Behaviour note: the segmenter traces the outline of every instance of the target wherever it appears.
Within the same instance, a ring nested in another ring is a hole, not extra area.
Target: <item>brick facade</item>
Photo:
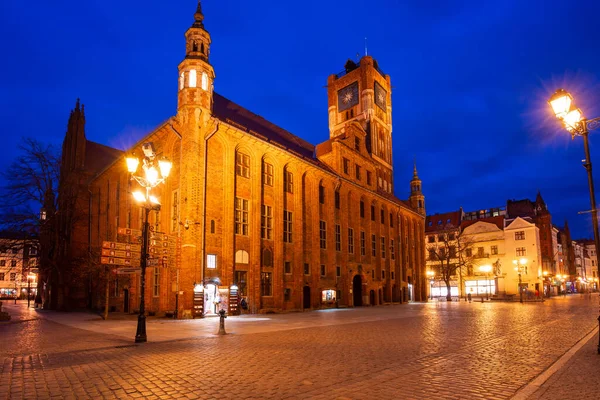
[[[154,267],[147,270],[146,296],[147,310],[159,313],[175,308],[175,288],[184,293],[179,298],[179,312],[192,309],[194,284],[217,283],[223,294],[233,284],[237,284],[248,304],[248,312],[284,311],[335,306],[375,305],[383,303],[425,299],[424,197],[415,167],[409,201],[402,201],[393,196],[391,85],[389,76],[383,74],[372,57],[363,57],[358,64],[346,65],[345,74],[329,76],[328,85],[330,125],[330,139],[316,147],[213,92],[214,71],[209,62],[210,36],[204,28],[202,11],[199,4],[193,25],[186,33],[186,56],[179,66],[178,113],[130,149],[140,154],[142,143],[153,142],[157,155],[173,161],[173,169],[165,184],[152,190],[162,203],[161,212],[151,212],[150,221],[156,230],[180,237],[180,264],[160,268],[156,293]],[[122,156],[91,182],[91,211],[90,228],[91,248],[98,252],[103,240],[116,240],[116,227],[142,228],[141,213],[129,194],[138,185],[129,178]],[[118,310],[124,310],[124,292],[129,296],[130,311],[137,309],[139,275],[114,275],[111,285],[111,304]],[[340,94],[360,95],[360,99],[349,99],[352,106],[341,111]],[[337,300],[323,299],[326,290],[332,290]],[[216,256],[216,269],[206,262],[209,255]],[[356,82],[356,92],[342,91]]]

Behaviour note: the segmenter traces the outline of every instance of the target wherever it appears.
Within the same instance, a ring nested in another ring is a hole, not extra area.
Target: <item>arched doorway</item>
[[[361,275],[356,275],[353,279],[353,303],[355,307],[357,306],[361,306],[363,305],[362,298],[362,279]]]
[[[304,309],[308,309],[311,308],[311,291],[309,286],[304,286],[303,291],[303,307]]]
[[[372,306],[376,305],[375,300],[375,292],[374,290],[370,290],[369,295],[370,295],[369,300],[370,298],[370,305]]]

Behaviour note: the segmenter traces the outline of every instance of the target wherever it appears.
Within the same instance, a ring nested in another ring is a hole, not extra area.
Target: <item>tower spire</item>
[[[419,179],[417,170],[416,161],[415,159],[414,164],[413,175],[413,179]]]
[[[202,11],[201,0],[198,0],[197,10],[196,11],[194,15],[195,21],[194,26],[203,28],[203,22],[204,16]]]

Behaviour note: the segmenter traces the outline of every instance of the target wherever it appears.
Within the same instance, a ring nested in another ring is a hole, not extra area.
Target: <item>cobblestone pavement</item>
[[[101,333],[95,320],[85,324],[86,317],[68,325],[44,318],[0,325],[0,341],[3,345],[0,372],[0,398],[217,398],[294,399],[298,398],[337,399],[509,399],[522,387],[550,366],[576,343],[597,326],[598,298],[575,295],[539,303],[429,303],[324,311],[268,316],[230,317],[227,321],[228,336],[216,336],[217,318],[191,321],[149,321],[149,337],[176,337],[165,334],[181,329],[186,334],[175,340],[154,341],[140,345],[133,345],[133,329],[127,339],[117,330]],[[112,321],[110,327],[132,321]],[[189,332],[194,329],[201,333],[192,338]]]

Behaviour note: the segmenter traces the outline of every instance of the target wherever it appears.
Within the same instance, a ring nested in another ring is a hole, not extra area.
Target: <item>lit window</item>
[[[262,205],[261,226],[261,238],[271,240],[272,238],[272,207],[267,205]]]
[[[293,174],[285,169],[284,174],[284,191],[288,193],[293,193]]]
[[[181,72],[179,80],[179,88],[181,91],[184,87],[184,72]],[[44,217],[43,219],[45,219]],[[45,215],[45,212],[44,213]]]
[[[269,164],[270,163],[263,162],[263,184],[269,186],[273,186],[273,165]]]
[[[336,299],[336,291],[334,290],[323,290],[322,293],[322,302],[334,302]]]
[[[243,250],[238,250],[235,255],[235,262],[238,264],[248,264],[249,262],[249,255],[247,251]]]
[[[208,76],[205,71],[204,73],[203,71],[202,75],[201,86],[204,91],[208,90]]]
[[[216,269],[216,257],[218,257],[214,254],[207,254],[207,269]]]
[[[197,81],[197,77],[196,72],[195,70],[191,70],[189,73],[189,87],[194,88],[196,87]]]

